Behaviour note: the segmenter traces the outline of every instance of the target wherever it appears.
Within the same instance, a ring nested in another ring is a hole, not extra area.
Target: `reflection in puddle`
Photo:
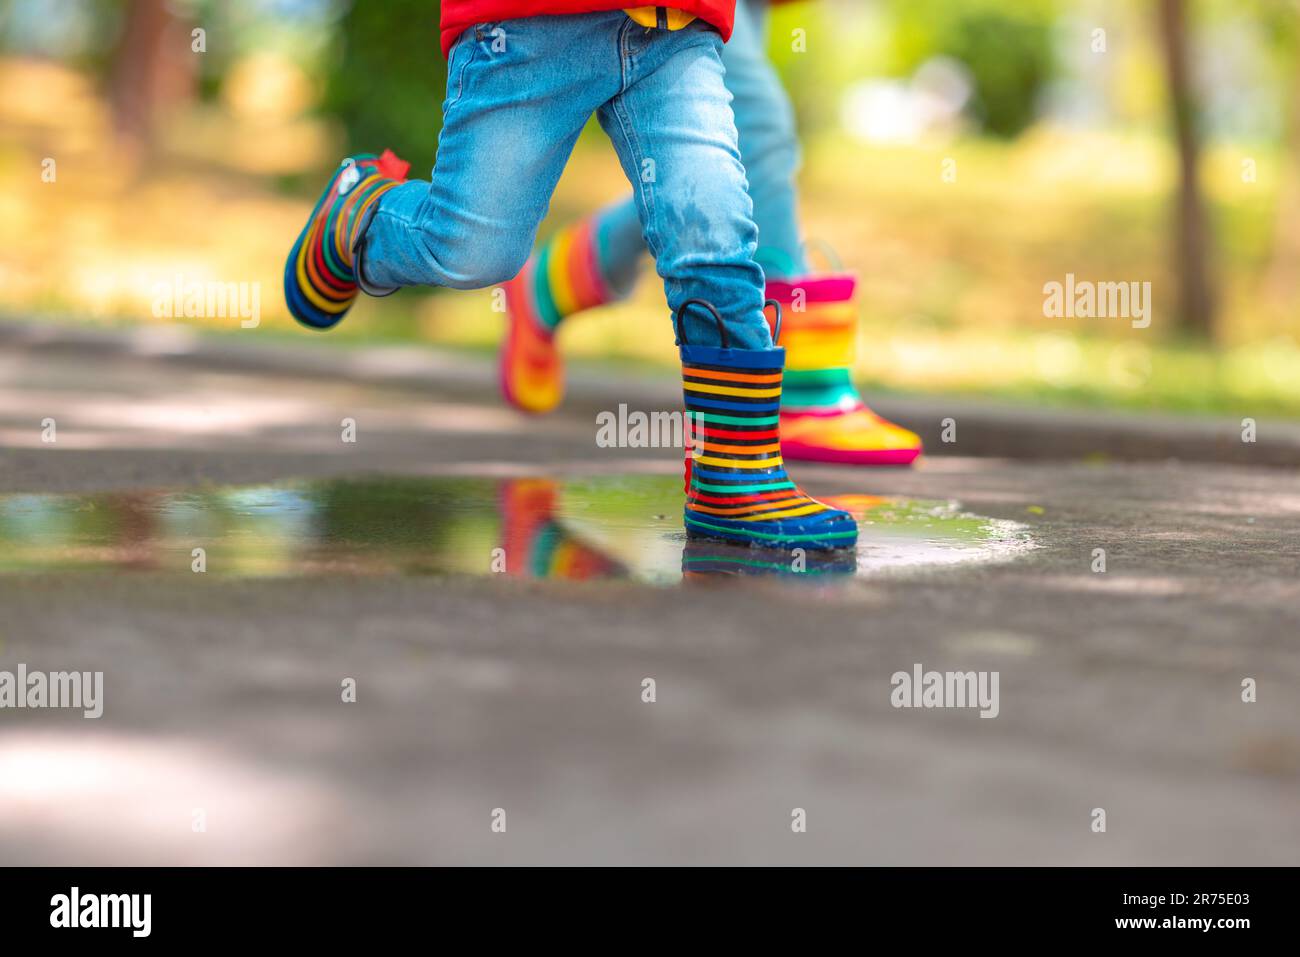
[[[0,574],[112,568],[186,573],[201,559],[208,574],[241,577],[350,575],[503,575],[535,579],[589,580],[622,578],[663,585],[709,575],[808,575],[819,580],[963,563],[1008,560],[1034,546],[1022,524],[966,514],[950,504],[855,495],[826,498],[856,515],[861,527],[856,554],[787,553],[686,541],[681,525],[682,485],[677,477],[636,475],[581,478],[395,478],[316,481],[206,490],[107,493],[92,495],[14,495],[0,497]]]

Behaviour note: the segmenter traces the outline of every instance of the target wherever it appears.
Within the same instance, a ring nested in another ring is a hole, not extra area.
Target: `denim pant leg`
[[[792,104],[766,52],[767,0],[738,0],[734,31],[722,54],[727,86],[734,98],[732,104],[759,234],[757,258],[769,277],[792,278],[806,274],[807,268],[798,213],[798,197],[795,178],[801,158]]]
[[[447,94],[435,167],[430,181],[410,181],[384,194],[363,238],[361,261],[366,285],[380,290],[420,284],[465,289],[489,287],[513,278],[525,262],[560,176],[586,120],[618,91],[621,78],[618,37],[626,16],[616,13],[535,17],[489,23],[469,28],[450,50]]]
[[[806,274],[807,266],[798,214],[798,199],[795,177],[801,159],[791,103],[766,53],[766,19],[770,0],[738,0],[734,34],[722,49],[721,58],[726,71],[725,84],[734,96],[732,105],[742,160],[745,165],[760,240],[756,257],[769,277],[793,278]],[[609,250],[602,264],[608,276],[617,277],[616,288],[627,288],[645,250],[635,197],[620,208],[611,208],[600,214],[610,236]]]
[[[634,287],[644,258],[647,253],[639,212],[634,197],[608,205],[595,215],[601,237],[599,265],[608,288],[618,297],[629,295]]]
[[[669,308],[675,312],[692,298],[709,302],[722,314],[731,345],[746,349],[771,349],[770,331],[763,315],[764,272],[754,261],[757,235],[720,55],[722,40],[715,31],[699,21],[679,31],[624,29],[621,47],[625,79],[623,90],[597,112],[600,123],[610,137],[633,189],[645,237],[664,283]],[[706,311],[694,307],[685,314],[686,339],[693,344],[720,345],[722,336]]]

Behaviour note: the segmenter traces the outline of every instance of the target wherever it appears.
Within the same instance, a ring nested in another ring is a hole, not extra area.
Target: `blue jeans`
[[[620,11],[565,16],[541,16],[484,24],[468,29],[451,48],[443,127],[431,182],[412,181],[386,192],[366,229],[359,252],[364,286],[381,290],[416,284],[478,289],[513,279],[527,259],[556,184],[582,129],[593,112],[611,140],[632,186],[641,228],[674,311],[693,298],[711,302],[724,317],[733,347],[769,349],[772,341],[762,312],[764,275],[754,259],[758,236],[720,56],[721,37],[701,20],[675,32],[642,28]],[[686,337],[693,344],[720,345],[720,334],[707,312],[694,307],[685,314]]]
[[[792,105],[766,53],[766,21],[770,0],[738,0],[734,30],[722,53],[726,85],[733,96],[733,108],[741,155],[746,169],[759,243],[756,258],[769,277],[792,279],[806,275],[808,268],[799,224],[797,194],[794,178],[801,160]],[[613,288],[626,291],[634,281],[645,248],[636,201],[631,199],[602,211],[606,242],[602,267]]]

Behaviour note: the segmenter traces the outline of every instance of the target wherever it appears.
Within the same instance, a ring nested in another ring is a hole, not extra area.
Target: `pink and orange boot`
[[[787,353],[784,392],[780,418],[783,457],[788,460],[883,466],[911,464],[923,449],[918,435],[877,415],[865,403],[852,381],[858,331],[857,309],[853,298],[857,280],[851,276],[829,276],[791,281],[768,281],[767,296],[781,303],[783,316],[781,343]]]

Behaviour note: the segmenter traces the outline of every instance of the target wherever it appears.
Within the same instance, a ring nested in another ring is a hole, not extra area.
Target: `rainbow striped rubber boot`
[[[852,548],[857,540],[857,524],[847,512],[829,507],[804,493],[789,477],[783,465],[781,434],[782,375],[785,349],[751,350],[729,348],[724,321],[712,305],[694,299],[682,305],[675,318],[680,346],[685,402],[689,429],[684,520],[688,537],[768,548],[825,551]],[[680,319],[682,311],[694,304],[710,312],[720,328],[721,347],[687,345]],[[781,334],[778,314],[775,338]]]
[[[600,264],[601,218],[595,215],[559,231],[534,253],[516,278],[506,284],[507,330],[499,355],[500,387],[506,400],[520,410],[538,415],[555,409],[564,395],[564,368],[554,335],[561,321],[571,315],[621,298],[605,279]]]
[[[410,165],[386,149],[380,156],[362,154],[346,158],[332,177],[288,256],[284,276],[285,299],[291,313],[299,322],[312,328],[326,329],[338,324],[359,294],[354,259],[358,242],[381,195],[405,180]]]
[[[918,435],[886,420],[872,411],[863,401],[851,378],[856,352],[858,325],[854,294],[856,279],[847,275],[789,281],[768,281],[767,295],[781,304],[784,311],[784,341],[787,363],[781,420],[783,456],[789,460],[868,465],[908,465],[923,451]]]

